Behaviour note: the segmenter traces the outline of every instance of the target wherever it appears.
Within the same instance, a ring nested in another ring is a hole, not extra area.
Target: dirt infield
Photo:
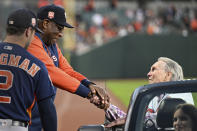
[[[81,125],[96,124],[102,124],[104,121],[104,111],[98,108],[92,104],[86,99],[82,98],[78,96],[59,89],[57,91],[57,95],[55,101],[56,108],[58,117],[58,131],[77,131],[77,130]],[[125,106],[109,91],[108,91],[110,95],[111,99],[111,103],[118,106],[120,108],[125,111],[127,110]],[[101,81],[93,81],[97,84],[103,87],[105,87],[105,82]]]

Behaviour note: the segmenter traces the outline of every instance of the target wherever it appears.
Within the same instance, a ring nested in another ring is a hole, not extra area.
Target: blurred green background
[[[131,95],[133,91],[137,88],[146,84],[148,84],[148,81],[145,79],[132,79],[128,80],[107,80],[106,82],[106,86],[107,86],[109,90],[111,90],[116,97],[118,97],[125,106],[128,107]],[[193,93],[192,95],[193,95],[194,102],[197,107],[197,93]]]

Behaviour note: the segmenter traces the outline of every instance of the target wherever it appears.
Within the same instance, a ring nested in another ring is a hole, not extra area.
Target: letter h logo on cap
[[[32,18],[32,26],[35,27],[36,25],[36,19],[34,18]]]
[[[48,17],[49,19],[53,19],[55,14],[54,12],[50,11],[48,13]]]

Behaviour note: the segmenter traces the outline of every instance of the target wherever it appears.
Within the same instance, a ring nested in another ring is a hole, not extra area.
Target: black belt
[[[29,125],[28,122],[24,122],[15,120],[7,119],[0,119],[0,126],[16,126],[27,127]]]

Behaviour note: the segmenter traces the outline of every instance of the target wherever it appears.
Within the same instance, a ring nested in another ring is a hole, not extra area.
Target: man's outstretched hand
[[[90,102],[94,104],[99,108],[101,109],[105,109],[105,110],[109,107],[110,99],[109,95],[107,94],[106,90],[105,90],[102,88],[94,84],[90,84],[89,87],[90,91],[91,89],[91,94],[89,96]]]

